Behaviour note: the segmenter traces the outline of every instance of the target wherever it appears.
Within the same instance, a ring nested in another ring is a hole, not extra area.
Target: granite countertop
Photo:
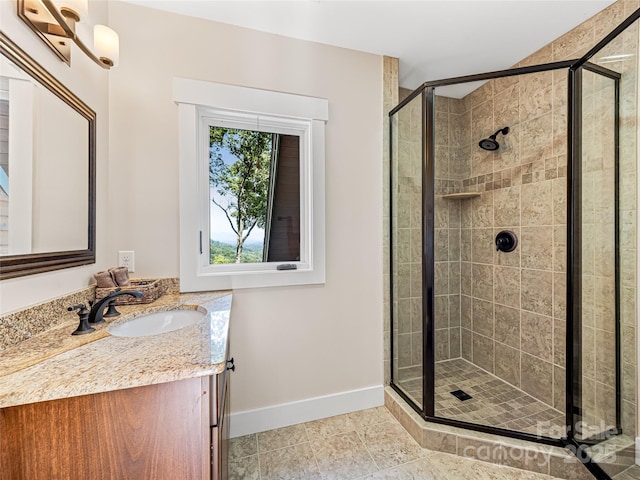
[[[122,315],[96,327],[96,332],[86,335],[70,336],[77,326],[77,321],[65,323],[2,351],[0,362],[0,408],[24,404],[174,381],[220,373],[226,368],[226,352],[232,296],[230,291],[191,294],[165,295],[152,303],[117,307]],[[200,310],[207,314],[197,324],[166,333],[142,337],[112,337],[106,330],[107,325],[123,323],[140,315],[179,308]]]

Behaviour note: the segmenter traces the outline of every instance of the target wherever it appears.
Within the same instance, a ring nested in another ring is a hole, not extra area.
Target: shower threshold
[[[406,430],[423,448],[457,455],[499,465],[505,465],[526,471],[546,474],[556,478],[576,480],[593,480],[593,476],[569,450],[559,447],[494,434],[490,434],[453,426],[427,421],[418,414],[392,387],[388,386],[385,390],[385,405]]]

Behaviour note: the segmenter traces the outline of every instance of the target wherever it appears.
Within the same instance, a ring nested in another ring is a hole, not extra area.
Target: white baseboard
[[[380,385],[318,397],[252,410],[238,412],[230,414],[230,437],[233,438],[328,417],[352,412],[384,405],[384,387]]]

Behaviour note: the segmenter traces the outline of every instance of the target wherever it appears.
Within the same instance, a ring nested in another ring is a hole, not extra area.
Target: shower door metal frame
[[[567,437],[559,438],[542,437],[527,433],[486,425],[477,424],[435,415],[435,352],[434,251],[434,217],[435,195],[434,180],[435,150],[434,140],[435,134],[435,88],[440,87],[468,83],[556,70],[568,70],[578,59],[542,64],[426,82],[412,92],[389,113],[390,125],[391,129],[393,116],[420,94],[422,98],[422,123],[423,127],[422,160],[422,206],[423,210],[422,227],[422,237],[423,241],[422,260],[423,300],[422,304],[423,348],[423,396],[421,409],[394,381],[393,368],[394,361],[393,342],[393,328],[391,328],[391,387],[423,418],[428,421],[481,432],[562,447],[567,444]],[[393,307],[391,307],[391,320],[393,325]],[[394,272],[391,254],[391,272]],[[391,192],[393,192],[393,178],[391,181]]]
[[[577,439],[576,425],[581,417],[582,407],[582,324],[582,188],[582,86],[584,70],[609,78],[614,81],[614,175],[615,179],[614,194],[614,225],[615,313],[614,324],[616,413],[616,427],[603,432],[598,436],[618,435],[622,433],[621,424],[621,342],[620,315],[620,289],[619,208],[619,126],[620,74],[600,66],[586,62],[579,63],[569,69],[569,105],[568,128],[569,132],[568,171],[569,185],[567,199],[567,207],[569,216],[567,224],[567,328],[567,369],[566,376],[567,398],[567,418],[568,444],[572,446],[577,456],[587,459],[586,466],[597,478],[606,480],[610,478],[606,472],[589,458],[585,449],[604,440],[599,438]]]
[[[581,259],[582,233],[580,228],[582,215],[582,189],[579,181],[582,177],[582,121],[574,121],[582,118],[582,101],[570,104],[572,123],[569,127],[572,129],[568,168],[571,172],[570,178],[572,179],[570,206],[572,231],[572,241],[568,243],[568,255],[572,264],[571,268],[572,278],[566,290],[572,293],[572,303],[567,302],[571,307],[567,313],[567,319],[571,317],[573,340],[573,345],[581,345],[582,324],[581,303],[582,297],[581,280]],[[614,84],[614,232],[615,306],[614,330],[615,340],[616,428],[602,433],[616,435],[621,433],[621,342],[620,315],[620,264],[619,231],[620,226],[619,203],[619,119],[620,84],[621,74],[588,62],[569,71],[570,99],[582,98],[582,71],[586,70],[613,80]],[[572,355],[573,359],[572,372],[573,390],[574,402],[574,411],[567,411],[568,424],[575,435],[574,417],[580,409],[582,384],[579,380],[582,373],[582,365],[581,356],[574,351]],[[598,440],[583,439],[583,443],[596,444]]]
[[[616,420],[616,431],[610,430],[605,434],[621,434],[621,346],[620,307],[620,288],[619,269],[620,263],[619,240],[619,116],[620,93],[619,88],[621,75],[598,65],[589,62],[593,57],[640,18],[640,9],[637,9],[611,32],[569,68],[569,128],[568,175],[569,180],[568,211],[572,228],[568,228],[567,245],[567,342],[567,409],[568,444],[596,478],[607,480],[611,478],[603,469],[586,454],[585,449],[599,441],[581,440],[576,438],[576,424],[580,416],[581,392],[581,375],[582,361],[580,352],[582,323],[581,306],[581,253],[582,237],[580,228],[581,214],[580,208],[581,202],[580,174],[582,158],[582,71],[587,70],[611,78],[615,83],[615,214],[615,304]]]
[[[435,319],[433,313],[435,309],[435,273],[433,267],[435,263],[435,241],[433,233],[435,229],[435,150],[434,146],[435,132],[435,87],[425,85],[422,91],[424,138],[422,149],[423,168],[422,173],[422,237],[423,241],[422,260],[423,303],[422,307],[423,325],[423,407],[427,416],[434,417],[435,405]],[[429,359],[426,363],[424,359]]]
[[[422,150],[423,178],[422,198],[423,214],[423,269],[423,408],[419,407],[394,381],[393,328],[391,328],[391,387],[423,418],[428,421],[477,431],[562,447],[571,447],[579,454],[584,447],[575,437],[574,413],[579,401],[579,384],[574,386],[581,367],[578,349],[580,337],[576,332],[580,325],[580,279],[576,275],[580,273],[581,253],[575,242],[581,243],[581,233],[579,227],[579,163],[581,159],[581,119],[582,103],[580,86],[582,68],[616,80],[615,169],[616,180],[615,209],[615,249],[616,276],[619,271],[618,222],[618,177],[619,135],[618,131],[619,85],[619,75],[603,67],[589,63],[592,57],[640,18],[640,8],[634,12],[581,58],[474,75],[470,75],[423,83],[388,113],[391,127],[393,116],[418,95],[422,95],[422,121],[424,130]],[[567,169],[567,257],[566,280],[566,435],[559,439],[539,437],[526,433],[435,416],[434,394],[435,390],[434,260],[434,163],[435,159],[434,134],[434,118],[435,88],[445,86],[560,69],[567,69],[568,78]],[[616,421],[619,434],[621,405],[620,386],[620,364],[619,285],[616,277]],[[587,456],[579,458],[597,478],[606,480],[610,478],[604,470]],[[391,322],[393,327],[393,289],[391,289]],[[391,254],[391,282],[393,282],[393,262]],[[391,192],[393,192],[392,177],[390,176]]]

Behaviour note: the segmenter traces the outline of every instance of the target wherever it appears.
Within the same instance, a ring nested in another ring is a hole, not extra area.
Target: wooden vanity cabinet
[[[204,377],[30,404],[0,409],[0,480],[76,480],[95,479],[132,480],[210,480],[226,479],[228,426],[226,419],[228,375],[226,371],[213,377]],[[211,420],[214,412],[220,412],[215,423]]]

